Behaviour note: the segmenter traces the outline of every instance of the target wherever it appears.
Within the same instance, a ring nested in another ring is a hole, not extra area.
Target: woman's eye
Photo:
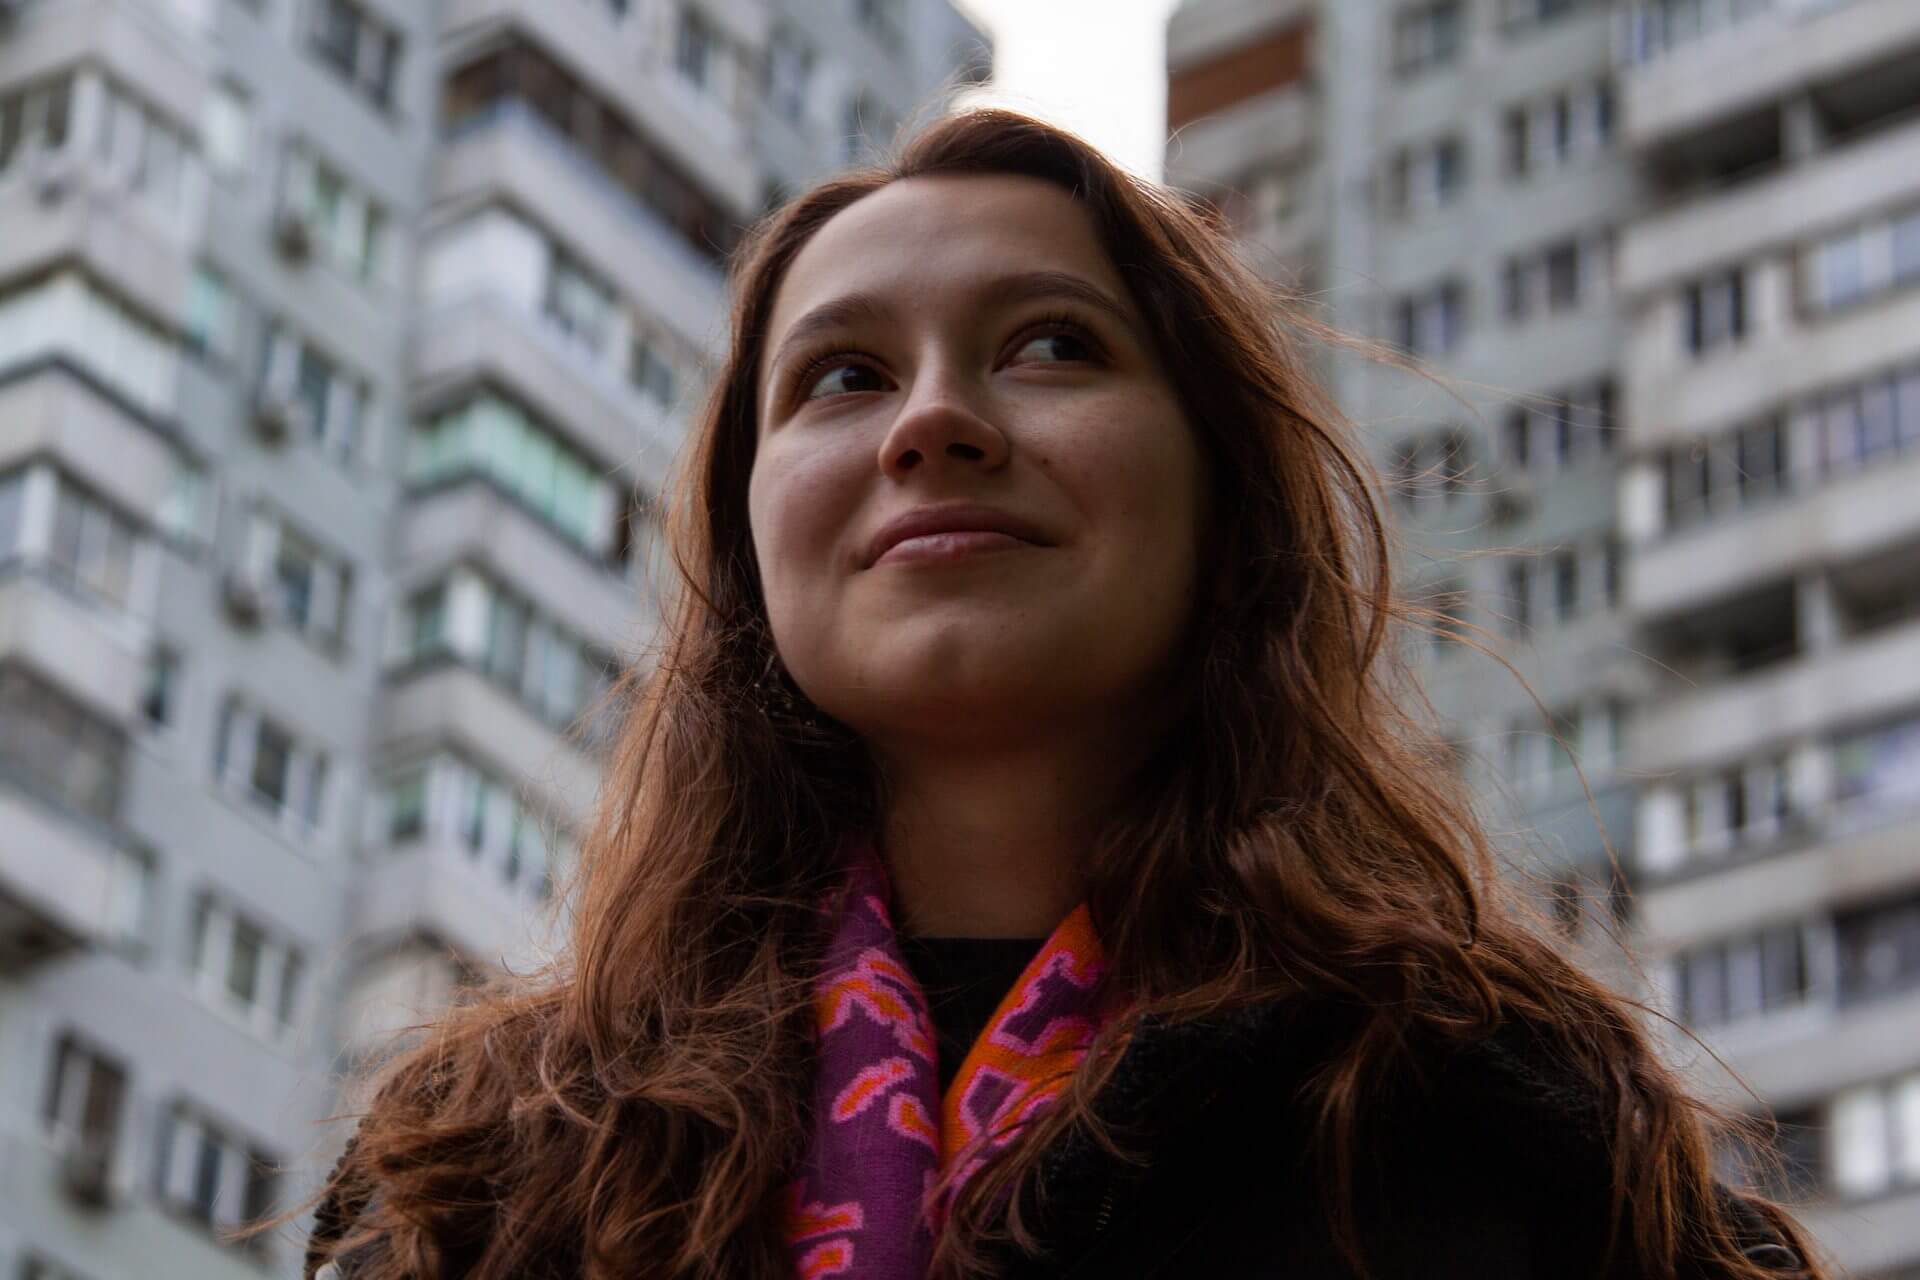
[[[1016,353],[1016,358],[1027,357],[1046,362],[1077,362],[1092,359],[1092,349],[1089,342],[1071,332],[1057,331],[1036,335],[1026,340]]]
[[[868,365],[848,362],[833,365],[818,376],[807,388],[804,398],[810,400],[823,396],[881,389],[881,376]]]

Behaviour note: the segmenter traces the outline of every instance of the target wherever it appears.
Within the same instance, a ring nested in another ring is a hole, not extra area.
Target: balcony
[[[1800,323],[1787,311],[1792,286],[1786,262],[1767,258],[1749,277],[1757,316],[1744,342],[1698,359],[1688,357],[1681,337],[1679,292],[1674,293],[1665,323],[1653,318],[1629,339],[1624,417],[1636,450],[1650,449],[1769,414],[1808,395],[1909,362],[1920,344],[1920,290],[1903,289],[1816,322]]]
[[[477,205],[500,197],[527,210],[540,225],[568,228],[574,245],[588,262],[629,297],[650,298],[654,314],[675,317],[684,332],[703,341],[724,312],[723,280],[719,267],[695,251],[679,234],[535,113],[516,100],[495,104],[460,125],[441,150],[435,184],[435,200],[454,206]]]
[[[1844,1276],[1913,1276],[1912,1266],[1920,1256],[1920,1190],[1909,1190],[1865,1203],[1842,1201],[1818,1203],[1797,1210],[1799,1219],[1826,1248]]]
[[[1236,181],[1251,166],[1305,156],[1317,146],[1321,116],[1317,94],[1304,80],[1236,105],[1232,111],[1203,117],[1179,131],[1169,144],[1166,162],[1170,181]]]
[[[1631,293],[1643,293],[1695,277],[1720,264],[1790,249],[1824,229],[1842,227],[1864,215],[1920,200],[1920,115],[1910,114],[1851,140],[1841,140],[1801,162],[1772,169],[1745,182],[1690,199],[1640,219],[1624,232],[1619,253],[1619,287]]]
[[[1583,793],[1537,806],[1519,820],[1528,828],[1523,838],[1528,870],[1538,873],[1578,869],[1603,883],[1610,881],[1612,869],[1606,848],[1610,844],[1623,874],[1631,869],[1633,858],[1635,786],[1628,781],[1601,781],[1594,783],[1592,809]]]
[[[1920,450],[1908,450],[1905,456],[1818,484],[1809,492],[1780,494],[1745,509],[1710,518],[1638,548],[1626,581],[1628,607],[1638,618],[1657,618],[1703,608],[1716,596],[1733,595],[1814,567],[1846,565],[1914,543],[1913,572],[1920,575],[1920,506],[1912,498],[1920,489]]]
[[[397,515],[396,560],[408,577],[463,561],[476,564],[609,652],[624,652],[642,615],[644,591],[624,574],[574,544],[494,484],[475,476],[411,495]]]
[[[1634,768],[1654,772],[1683,769],[1697,762],[1739,758],[1757,742],[1789,740],[1852,721],[1866,720],[1889,706],[1920,702],[1920,621],[1909,621],[1753,672],[1656,692],[1645,705],[1635,732]]]
[[[1825,1096],[1837,1083],[1888,1077],[1913,1068],[1915,1060],[1914,1026],[1920,1026],[1920,992],[1853,1009],[1839,1010],[1829,1000],[1765,1016],[1749,1024],[1701,1032],[1702,1038],[1726,1062],[1724,1067],[1676,1031],[1665,1031],[1670,1057],[1680,1062],[1694,1086],[1715,1099],[1734,1106],[1751,1105],[1753,1098],[1804,1099]]]
[[[631,463],[637,454],[644,455],[655,488],[679,447],[680,428],[652,402],[636,394],[601,361],[585,356],[550,325],[507,297],[476,292],[435,311],[421,327],[414,365],[415,393],[430,401],[440,388],[497,380],[544,418],[559,425],[592,456]]]
[[[1917,879],[1911,851],[1920,832],[1920,796],[1886,799],[1878,810],[1862,803],[1830,805],[1814,816],[1791,823],[1772,842],[1741,859],[1739,854],[1695,855],[1680,868],[1680,876],[1642,884],[1636,900],[1638,925],[1647,948],[1665,952],[1740,932],[1827,904],[1887,897]]]
[[[58,812],[33,796],[15,779],[0,776],[0,974],[17,974],[38,964],[90,946],[122,939],[142,932],[146,910],[144,856],[108,825],[77,814]]]
[[[0,663],[19,662],[38,671],[55,675],[63,691],[84,703],[93,713],[116,725],[133,721],[145,674],[146,630],[126,617],[110,614],[80,597],[76,591],[36,572],[12,566],[0,569]]]
[[[730,120],[717,127],[715,107],[691,102],[669,82],[675,74],[671,66],[643,66],[644,46],[626,38],[586,5],[545,0],[451,0],[442,14],[443,32],[462,43],[479,42],[487,33],[514,27],[531,33],[600,96],[617,105],[692,175],[737,211],[757,210],[760,196],[756,171],[742,131]],[[764,24],[766,14],[755,5],[748,20]],[[721,8],[748,15],[748,7],[735,3]]]
[[[372,851],[359,882],[361,889],[354,918],[356,934],[378,938],[430,937],[446,944],[475,966],[518,968],[539,956],[547,942],[541,920],[546,904],[533,895],[503,881],[453,840],[431,836],[396,847]]]
[[[1670,146],[1729,119],[1774,104],[1807,86],[1845,80],[1900,49],[1920,50],[1920,8],[1904,0],[1703,0],[1698,5],[1673,5],[1677,9],[1759,11],[1744,20],[1703,32],[1697,40],[1662,42],[1656,29],[1641,46],[1649,58],[1625,74],[1622,87],[1624,136],[1629,146],[1642,151]]]
[[[204,1280],[262,1280],[261,1264],[249,1254],[218,1244],[211,1236],[184,1223],[154,1204],[133,1176],[133,1162],[122,1151],[110,1186],[108,1207],[103,1210],[79,1204],[64,1189],[67,1180],[60,1151],[38,1134],[0,1131],[0,1199],[12,1223],[32,1223],[37,1234],[62,1243],[72,1261],[91,1275],[149,1275],[157,1271]]]
[[[437,745],[452,745],[475,759],[485,761],[544,801],[545,807],[570,828],[584,827],[599,784],[599,763],[572,740],[544,722],[514,696],[477,671],[456,664],[442,664],[408,676],[391,686],[382,701],[378,734],[384,749],[396,754]]]

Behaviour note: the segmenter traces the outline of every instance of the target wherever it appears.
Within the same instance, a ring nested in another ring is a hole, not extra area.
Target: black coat
[[[1173,1027],[1146,1027],[1133,1039],[1101,1099],[1101,1110],[1139,1161],[1123,1161],[1085,1138],[1070,1138],[1044,1159],[1030,1220],[1047,1249],[1040,1259],[1006,1254],[1000,1260],[1009,1280],[1206,1277],[1210,1280],[1346,1280],[1323,1199],[1329,1178],[1307,1155],[1312,1118],[1301,1103],[1302,1090],[1348,1022],[1328,1007],[1305,1014],[1275,1006]],[[1625,1266],[1600,1271],[1610,1204],[1605,1134],[1596,1097],[1525,1036],[1511,1030],[1468,1047],[1414,1046],[1417,1079],[1366,1103],[1367,1145],[1356,1166],[1355,1224],[1375,1280],[1567,1280],[1644,1280]],[[1740,1197],[1724,1192],[1749,1256],[1784,1278],[1803,1274],[1799,1259]],[[342,1216],[330,1203],[317,1216],[316,1238]],[[1684,1267],[1673,1280],[1713,1280],[1714,1270]],[[556,1258],[552,1276],[571,1276],[578,1266]],[[350,1260],[338,1274],[352,1280]]]

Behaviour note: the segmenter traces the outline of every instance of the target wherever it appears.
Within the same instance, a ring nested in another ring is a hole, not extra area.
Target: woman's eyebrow
[[[1059,270],[1038,270],[994,277],[975,292],[981,306],[1003,307],[1050,298],[1077,302],[1104,313],[1137,338],[1137,325],[1127,308],[1104,290],[1080,276]],[[851,327],[863,322],[883,326],[893,319],[893,310],[881,297],[861,290],[820,304],[790,325],[768,365],[777,369],[791,350],[804,346],[821,333]]]

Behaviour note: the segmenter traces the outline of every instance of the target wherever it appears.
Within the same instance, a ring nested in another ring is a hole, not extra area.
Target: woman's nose
[[[990,472],[1006,465],[1010,445],[1004,433],[977,412],[949,386],[935,385],[917,389],[882,441],[878,463],[884,475],[897,479],[914,470],[945,466],[963,466]]]

